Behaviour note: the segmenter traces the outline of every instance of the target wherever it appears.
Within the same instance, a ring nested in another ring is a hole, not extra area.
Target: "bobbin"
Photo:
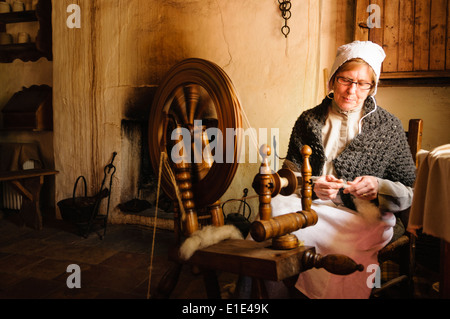
[[[314,225],[318,222],[318,217],[315,211],[311,209],[312,195],[312,169],[309,162],[309,158],[312,153],[311,148],[306,145],[302,147],[301,153],[303,156],[302,177],[298,178],[290,169],[281,169],[277,173],[273,173],[269,170],[267,158],[270,154],[270,147],[264,145],[260,149],[260,153],[263,159],[261,164],[260,173],[256,175],[252,184],[254,189],[259,196],[259,220],[253,222],[250,231],[252,238],[256,241],[261,242],[272,238],[272,247],[275,249],[292,249],[299,246],[299,242],[297,237],[290,233],[299,229]],[[293,194],[297,189],[299,184],[299,180],[301,180],[302,187],[301,191],[302,195],[302,210],[295,212],[275,217],[272,217],[272,211],[270,203],[271,199],[279,194],[286,196]]]

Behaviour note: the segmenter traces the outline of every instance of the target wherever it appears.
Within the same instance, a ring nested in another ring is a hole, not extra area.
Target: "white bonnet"
[[[382,63],[385,59],[386,55],[382,47],[379,45],[370,41],[354,41],[354,42],[340,46],[337,51],[336,57],[333,65],[331,71],[328,81],[329,90],[331,91],[331,85],[330,81],[333,76],[338,69],[346,62],[352,59],[356,58],[360,58],[371,66],[376,75],[376,81],[374,90],[373,95],[375,95],[377,90],[377,86],[380,76]]]

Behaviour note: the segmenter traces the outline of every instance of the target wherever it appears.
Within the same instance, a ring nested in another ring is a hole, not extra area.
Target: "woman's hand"
[[[340,188],[344,187],[344,180],[338,179],[331,175],[325,175],[327,176],[322,176],[315,181],[314,186],[314,191],[319,199],[324,200],[334,200],[336,197]]]
[[[377,198],[378,192],[378,181],[376,177],[370,176],[363,176],[355,178],[353,182],[348,182],[348,187],[344,189],[343,193],[349,193],[353,195],[358,198],[368,200],[373,200]]]

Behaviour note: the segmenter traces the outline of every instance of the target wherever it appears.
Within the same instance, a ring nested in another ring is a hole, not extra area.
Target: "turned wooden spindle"
[[[260,149],[260,153],[262,157],[262,162],[259,174],[256,175],[252,184],[253,188],[259,196],[259,216],[261,220],[269,220],[272,216],[272,212],[270,203],[274,184],[270,167],[268,163],[268,157],[271,153],[270,147],[264,144]]]
[[[193,123],[194,122],[195,112],[197,110],[197,106],[200,99],[200,90],[198,85],[190,84],[191,85],[186,85],[184,88],[184,95],[185,97],[187,110],[189,111],[188,120],[189,118],[189,123]]]
[[[193,137],[191,144],[191,148],[193,152],[193,162],[195,178],[196,181],[200,181],[207,175],[211,168],[214,162],[214,159],[212,155],[210,150],[208,137],[206,131],[206,126],[202,125],[203,126],[193,126]],[[201,140],[201,144],[197,142]]]
[[[250,232],[254,240],[260,242],[273,238],[279,237],[290,233],[298,230],[304,228],[311,226],[317,223],[317,214],[309,211],[299,211],[299,212],[284,214],[265,221],[257,221],[253,222],[251,228]]]
[[[356,271],[363,271],[365,267],[361,264],[358,264],[352,259],[344,255],[336,254],[332,254],[324,256],[321,255],[312,250],[307,250],[303,255],[301,260],[302,264],[302,272],[312,268],[323,268],[329,272],[333,274],[340,275],[347,275],[352,273]]]
[[[223,226],[224,224],[224,217],[222,209],[220,203],[221,205],[220,201],[216,201],[216,202],[208,207],[208,211],[211,216],[211,224],[215,226]]]
[[[304,145],[301,150],[301,154],[303,155],[303,163],[301,171],[302,175],[302,192],[301,190],[302,198],[302,211],[310,211],[312,202],[312,168],[310,164],[309,158],[312,153],[311,149],[308,145]]]
[[[181,221],[183,226],[183,232],[185,236],[189,236],[197,230],[198,230],[198,221],[196,209],[195,210],[194,194],[192,191],[191,164],[187,161],[183,160],[178,163],[174,163],[175,167],[174,171],[175,179],[177,183],[185,213]],[[177,142],[183,142],[181,133],[179,139]],[[183,154],[180,154],[181,158],[183,158]],[[182,152],[183,148],[179,151]]]
[[[290,195],[295,192],[298,186],[298,179],[292,171],[288,169],[281,169],[278,173],[268,174],[262,174],[262,172],[268,173],[264,165],[267,164],[263,161],[262,167],[259,174],[255,178],[253,184],[255,190],[260,196],[260,214],[269,211],[270,215],[269,214],[252,224],[250,232],[254,240],[260,242],[272,238],[272,246],[276,249],[291,249],[297,247],[299,244],[297,237],[290,233],[305,227],[311,226],[317,223],[318,219],[316,212],[311,209],[312,185],[311,180],[312,170],[309,161],[309,156],[312,154],[310,146],[305,146],[301,149],[304,160],[301,173],[305,176],[302,180],[302,210],[297,212],[286,214],[271,218],[270,199],[280,193],[285,196]],[[264,190],[264,196],[261,196]]]
[[[288,196],[292,194],[296,191],[299,186],[299,179],[301,182],[301,177],[297,177],[293,171],[287,168],[283,168],[278,171],[273,177],[274,181],[274,188],[272,197],[276,196],[276,195],[280,194],[284,196]]]

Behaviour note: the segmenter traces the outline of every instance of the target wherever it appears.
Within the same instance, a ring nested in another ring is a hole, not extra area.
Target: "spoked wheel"
[[[192,183],[192,190],[197,208],[206,207],[216,202],[225,192],[229,186],[235,174],[238,165],[239,137],[236,133],[238,128],[241,128],[240,103],[231,81],[224,71],[214,63],[200,59],[187,59],[175,65],[168,73],[156,92],[149,119],[149,149],[150,157],[155,173],[159,170],[160,153],[165,151],[170,159],[174,149],[179,141],[172,140],[174,130],[182,130],[190,133],[191,143],[183,144],[190,149],[190,155]],[[164,169],[162,173],[161,186],[166,194],[173,199],[177,198],[168,172]],[[208,153],[204,152],[206,145],[210,145],[212,152]],[[206,133],[216,132],[215,136]]]

